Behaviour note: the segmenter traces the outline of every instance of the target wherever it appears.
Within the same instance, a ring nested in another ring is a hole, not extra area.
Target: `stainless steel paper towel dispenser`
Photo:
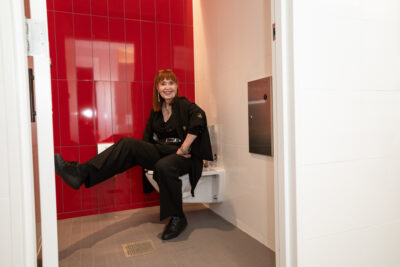
[[[253,153],[273,156],[272,141],[272,102],[271,91],[272,83],[271,76],[257,80],[248,82],[248,103],[249,135],[249,152]]]

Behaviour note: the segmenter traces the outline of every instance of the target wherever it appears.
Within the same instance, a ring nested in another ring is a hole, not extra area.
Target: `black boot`
[[[187,221],[185,217],[179,217],[173,216],[170,221],[165,228],[163,233],[162,234],[162,239],[164,240],[168,240],[176,237],[185,229],[187,225]]]
[[[64,161],[60,154],[55,154],[55,170],[57,174],[58,175],[62,178],[67,185],[76,190],[80,188],[84,181],[84,177],[82,177],[80,168],[78,166],[77,162],[72,162]]]

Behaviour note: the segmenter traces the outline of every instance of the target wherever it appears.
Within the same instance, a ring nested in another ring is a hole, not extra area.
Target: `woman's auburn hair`
[[[178,96],[179,94],[179,83],[177,78],[173,71],[169,69],[165,69],[163,70],[159,70],[156,75],[154,79],[153,98],[153,110],[156,112],[161,110],[162,105],[165,100],[160,96],[159,97],[158,88],[159,83],[163,81],[164,80],[170,80],[174,81],[177,85],[177,92],[175,97],[172,101],[171,103],[173,103]]]

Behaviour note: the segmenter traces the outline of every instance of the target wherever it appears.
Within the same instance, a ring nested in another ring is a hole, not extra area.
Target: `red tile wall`
[[[180,82],[180,94],[194,101],[194,78],[192,0],[47,0],[52,86],[54,141],[56,153],[61,153],[66,160],[84,162],[97,154],[97,144],[104,142],[115,142],[126,136],[140,139],[152,105],[152,82],[157,70],[169,68],[174,70]],[[59,219],[158,205],[159,201],[158,192],[146,195],[142,193],[142,180],[140,167],[134,167],[126,172],[118,175],[94,187],[88,189],[83,187],[79,190],[73,190],[66,186],[60,178],[56,176],[57,209]]]

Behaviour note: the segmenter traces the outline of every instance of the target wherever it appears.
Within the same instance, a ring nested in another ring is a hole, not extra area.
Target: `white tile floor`
[[[159,207],[154,207],[61,220],[58,222],[59,230],[59,251],[60,267],[104,267],[137,266],[143,267],[164,266],[222,266],[229,267],[238,266],[255,267],[259,266],[270,267],[275,266],[275,253],[202,205],[198,204],[186,204],[184,208],[189,224],[185,230],[178,238],[168,241],[162,241],[159,236],[168,220],[159,222]],[[153,240],[156,250],[150,254],[126,258],[121,245],[130,242],[149,240]]]

